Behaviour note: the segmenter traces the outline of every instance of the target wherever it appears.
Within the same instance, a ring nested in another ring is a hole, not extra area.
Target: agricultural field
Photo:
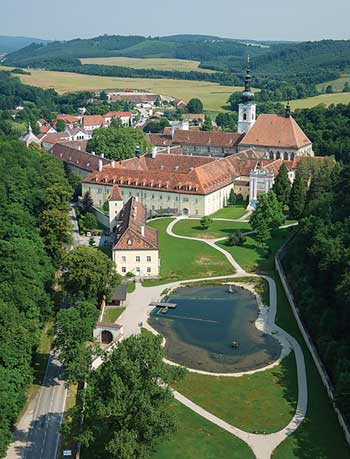
[[[105,89],[117,90],[134,89],[150,91],[170,96],[188,101],[193,97],[197,97],[201,99],[204,105],[205,110],[210,111],[223,111],[228,99],[232,92],[240,91],[244,88],[233,86],[222,86],[216,83],[200,81],[181,80],[159,79],[127,78],[105,77],[65,72],[58,72],[29,69],[31,75],[18,75],[23,83],[44,88],[54,88],[60,93],[83,91],[95,91]],[[10,67],[0,66],[0,70],[10,70]]]
[[[82,64],[91,64],[128,67],[138,69],[152,69],[168,71],[197,71],[205,73],[214,73],[214,71],[206,69],[202,69],[199,67],[200,63],[199,61],[181,59],[159,58],[140,58],[118,57],[109,57],[105,58],[84,58],[80,59]]]
[[[324,83],[318,84],[317,87],[318,90],[321,91],[330,84],[332,86],[334,91],[337,92],[342,92],[344,87],[344,85],[347,81],[350,85],[350,75],[348,74],[343,74],[338,79]]]
[[[341,103],[346,104],[350,103],[350,93],[334,93],[332,94],[323,94],[318,96],[310,97],[304,99],[300,99],[291,101],[292,110],[299,109],[307,108],[311,108],[320,104],[330,105],[331,104],[339,104]]]

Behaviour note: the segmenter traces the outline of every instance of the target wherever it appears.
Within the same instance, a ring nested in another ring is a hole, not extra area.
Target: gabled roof
[[[56,124],[58,120],[62,120],[66,122],[67,124],[71,124],[78,123],[78,119],[75,117],[71,115],[67,114],[58,114],[56,118],[53,122],[53,124]]]
[[[205,114],[196,114],[188,113],[186,114],[182,114],[182,119],[185,120],[205,120]]]
[[[82,119],[82,123],[81,123],[84,127],[89,126],[101,126],[105,125],[105,120],[103,116],[99,115],[84,115]]]
[[[84,170],[88,172],[92,172],[98,170],[99,164],[99,160],[102,160],[103,164],[107,164],[111,161],[97,156],[72,147],[70,144],[56,143],[48,152],[58,159],[66,163]]]
[[[123,117],[132,117],[132,113],[130,112],[126,112],[110,111],[103,115],[104,118]]]
[[[146,226],[146,211],[143,205],[137,201],[136,197],[131,197],[125,204],[118,216],[119,225],[117,228],[113,250],[158,250],[158,235],[156,230]]]
[[[278,147],[283,148],[294,148],[298,149],[311,144],[310,140],[302,130],[292,116],[287,117],[273,114],[261,114],[255,123],[252,127],[240,142],[241,145],[252,146]]]
[[[196,145],[201,146],[224,147],[228,148],[236,146],[242,139],[244,135],[232,132],[210,131],[196,131],[180,130],[176,130],[174,136],[173,143],[184,144]]]

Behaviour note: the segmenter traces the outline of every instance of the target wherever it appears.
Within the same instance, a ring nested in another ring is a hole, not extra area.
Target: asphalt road
[[[23,459],[56,459],[59,437],[59,430],[62,420],[64,412],[67,391],[64,382],[61,378],[62,372],[62,367],[55,354],[51,353],[43,384],[39,392],[28,434],[26,447],[24,450]]]

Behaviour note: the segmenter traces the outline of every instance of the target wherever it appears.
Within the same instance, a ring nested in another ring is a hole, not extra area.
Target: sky
[[[334,0],[330,2],[323,0],[178,0],[58,0],[54,1],[40,0],[1,0],[0,16],[0,35],[16,35],[40,38],[63,40],[92,37],[104,34],[109,34],[158,36],[188,33],[212,35],[243,39],[270,40],[292,40],[299,41],[329,38],[336,39],[350,39],[349,19],[350,15],[350,0]]]

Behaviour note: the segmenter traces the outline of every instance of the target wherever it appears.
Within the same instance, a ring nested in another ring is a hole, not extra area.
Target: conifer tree
[[[307,172],[305,166],[301,160],[298,166],[296,173],[295,179],[290,193],[289,206],[290,217],[297,219],[301,218],[304,211],[307,193],[308,188],[307,187]]]
[[[289,180],[288,174],[288,170],[284,162],[283,162],[280,168],[279,173],[276,178],[273,188],[273,190],[276,195],[279,202],[284,206],[288,205],[291,188],[291,184]]]

